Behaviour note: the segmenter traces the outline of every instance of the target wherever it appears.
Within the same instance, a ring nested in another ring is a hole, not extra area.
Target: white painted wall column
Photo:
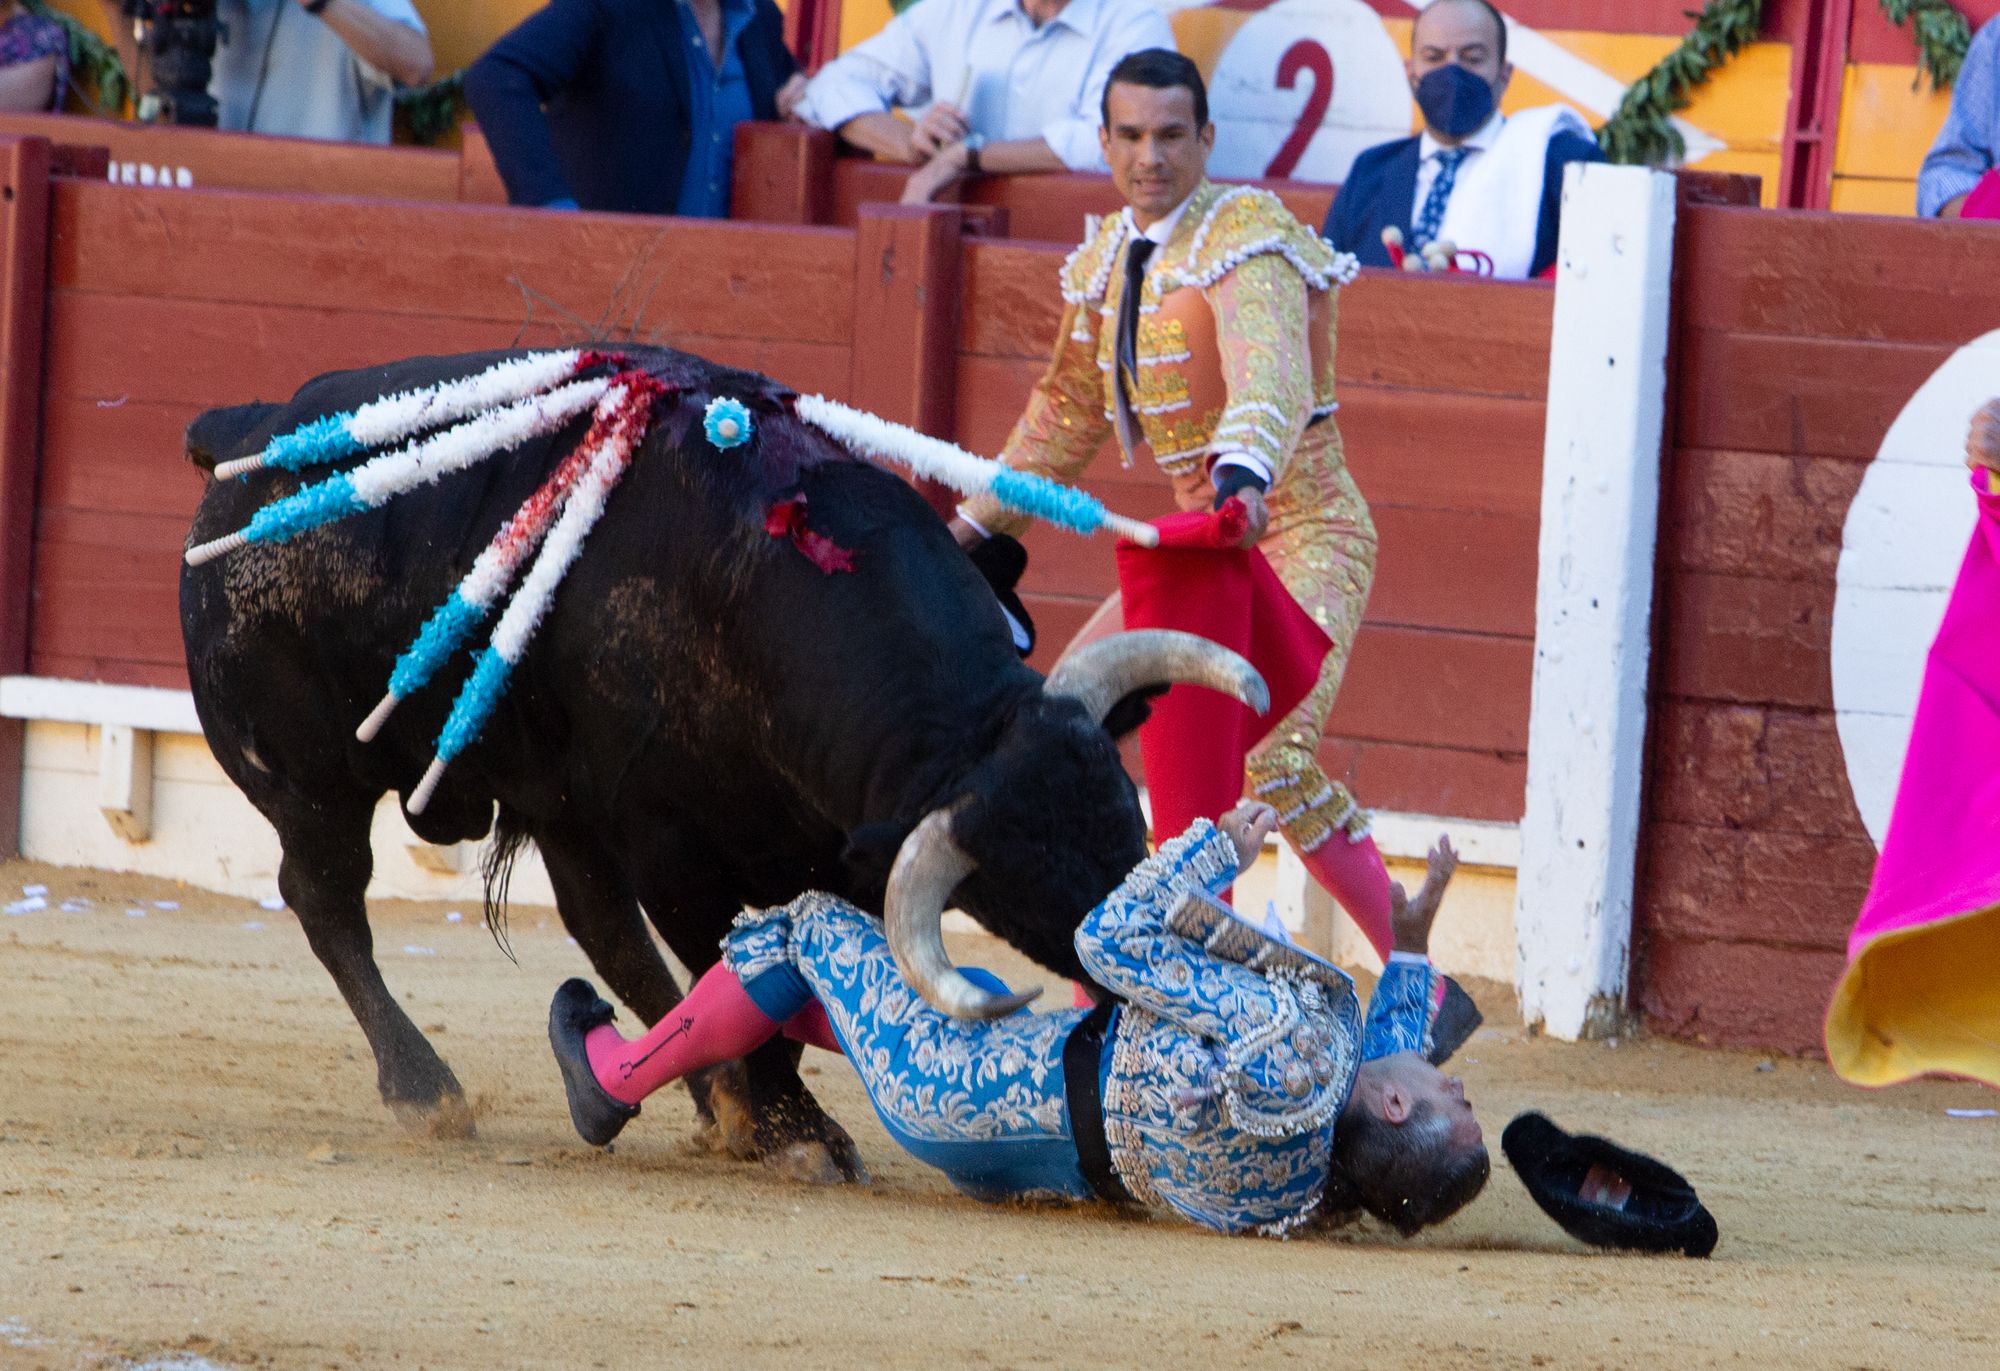
[[[1615,1032],[1624,1012],[1644,765],[1650,644],[1670,311],[1675,183],[1670,173],[1600,164],[1572,164],[1565,176],[1547,403],[1527,786],[1516,894],[1517,983],[1525,1021],[1566,1040]]]

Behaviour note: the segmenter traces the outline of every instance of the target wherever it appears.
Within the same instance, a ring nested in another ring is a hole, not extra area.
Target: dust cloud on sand
[[[1098,1210],[996,1209],[965,1200],[889,1145],[843,1062],[809,1051],[807,1082],[855,1135],[875,1179],[866,1187],[806,1190],[705,1150],[684,1092],[662,1092],[607,1156],[573,1137],[543,1032],[549,994],[586,965],[549,909],[515,909],[512,965],[479,927],[477,907],[395,904],[375,911],[376,950],[392,989],[466,1084],[478,1136],[451,1142],[405,1134],[379,1102],[363,1038],[289,913],[152,880],[20,863],[0,864],[0,909],[48,892],[0,921],[0,1368],[682,1367],[855,1366],[899,1368],[1324,1366],[1920,1368],[2000,1365],[2000,1120],[1946,1115],[1995,1103],[1972,1086],[1930,1085],[1869,1095],[1837,1085],[1821,1065],[1639,1040],[1574,1047],[1531,1038],[1496,1010],[1457,1063],[1494,1144],[1495,1175],[1485,1195],[1443,1230],[1407,1244],[1372,1226],[1287,1243],[1225,1238]],[[1497,1152],[1500,1127],[1526,1107],[1662,1156],[1695,1180],[1723,1230],[1713,1261],[1603,1255],[1573,1244],[1529,1202]],[[997,943],[962,938],[955,952],[1019,983],[1034,974]]]

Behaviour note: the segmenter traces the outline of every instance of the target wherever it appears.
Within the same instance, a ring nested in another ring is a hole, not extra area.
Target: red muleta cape
[[[1197,818],[1217,819],[1242,796],[1245,754],[1312,689],[1332,642],[1278,579],[1260,550],[1238,547],[1248,519],[1242,502],[1231,499],[1214,513],[1183,513],[1156,520],[1161,545],[1151,550],[1121,541],[1117,553],[1125,629],[1176,629],[1202,636],[1240,653],[1263,675],[1272,699],[1269,713],[1260,717],[1232,698],[1198,687],[1176,687],[1156,701],[1140,736],[1155,837],[1161,842],[1179,834]]]

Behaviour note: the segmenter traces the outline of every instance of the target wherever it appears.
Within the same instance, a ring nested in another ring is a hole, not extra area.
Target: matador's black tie
[[[1132,237],[1126,252],[1124,292],[1122,296],[1116,341],[1116,352],[1122,383],[1126,388],[1127,401],[1136,409],[1137,383],[1136,337],[1145,267],[1158,244],[1143,235]]]

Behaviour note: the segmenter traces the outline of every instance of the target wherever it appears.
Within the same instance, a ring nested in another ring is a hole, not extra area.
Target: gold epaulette
[[[1083,241],[1065,260],[1060,277],[1062,294],[1065,301],[1072,304],[1100,301],[1105,297],[1110,276],[1127,232],[1126,217],[1121,212],[1104,216],[1090,228]]]
[[[1323,290],[1352,280],[1360,267],[1354,255],[1335,251],[1329,242],[1298,220],[1273,192],[1253,187],[1233,187],[1220,191],[1185,245],[1168,250],[1157,269],[1163,292],[1172,284],[1206,290],[1246,260],[1269,253],[1283,255],[1313,289]]]

